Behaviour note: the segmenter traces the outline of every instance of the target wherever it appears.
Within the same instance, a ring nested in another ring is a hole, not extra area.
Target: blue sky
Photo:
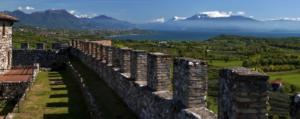
[[[86,15],[90,16],[103,14],[109,16],[123,20],[134,22],[148,22],[154,19],[163,17],[166,18],[170,18],[174,16],[179,16],[188,17],[200,12],[211,11],[220,11],[237,13],[238,12],[244,12],[246,16],[253,16],[254,18],[264,20],[264,19],[283,18],[287,17],[290,18],[300,18],[300,0],[0,0],[0,10],[11,10],[22,9],[23,11],[30,12],[43,10],[50,9],[65,9],[69,11],[73,11],[77,15]]]

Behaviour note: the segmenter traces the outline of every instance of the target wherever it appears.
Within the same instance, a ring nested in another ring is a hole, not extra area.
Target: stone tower
[[[12,59],[12,27],[13,23],[17,21],[18,20],[14,17],[1,13],[0,14],[0,74],[2,74],[11,69]]]

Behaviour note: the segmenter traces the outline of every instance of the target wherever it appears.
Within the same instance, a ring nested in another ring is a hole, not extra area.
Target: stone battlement
[[[75,40],[70,43],[71,54],[77,57],[83,62],[97,73],[123,100],[140,118],[147,119],[226,119],[230,118],[235,119],[244,119],[249,116],[254,119],[266,119],[267,115],[266,109],[267,105],[267,84],[268,76],[245,68],[239,68],[225,69],[220,71],[220,75],[219,108],[218,116],[207,108],[207,104],[206,100],[208,87],[207,85],[208,79],[208,73],[207,75],[208,66],[205,61],[188,58],[173,58],[169,55],[161,53],[148,53],[144,51],[137,50],[133,50],[129,48],[118,48],[93,42]]]

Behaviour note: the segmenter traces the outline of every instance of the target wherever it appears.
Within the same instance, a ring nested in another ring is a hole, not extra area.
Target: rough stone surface
[[[206,107],[207,84],[208,77],[207,72],[207,63],[200,60],[196,60],[188,58],[179,58],[174,60],[174,78],[173,83],[174,89],[174,99],[175,101],[179,101],[181,103],[186,107],[190,108],[197,107]]]
[[[156,91],[166,90],[170,90],[171,88],[171,79],[170,75],[171,71],[172,60],[170,56],[165,54],[159,53],[149,53],[148,56],[147,81],[147,86]]]
[[[123,48],[119,51],[121,51],[120,54],[121,54],[120,63],[120,71],[123,73],[130,73],[131,68],[130,65],[131,49],[127,48]]]
[[[131,67],[130,69],[131,74],[131,78],[136,81],[147,81],[147,53],[145,51],[141,51],[135,50],[131,52],[131,65],[130,63]]]
[[[254,72],[248,69],[240,67],[240,68],[224,69],[220,71],[220,79],[219,83],[220,85],[219,100],[218,104],[219,108],[219,114],[218,118],[221,119],[230,119],[228,118],[237,119],[267,119],[267,101],[268,97],[267,92],[267,84],[268,76],[257,72]],[[258,104],[260,106],[254,106]]]
[[[10,69],[11,69],[12,59],[12,31],[11,22],[4,21],[0,21],[0,53],[0,74],[2,74],[6,72]]]
[[[119,63],[121,63],[120,59],[121,57],[121,53],[120,55],[121,51],[120,48],[114,47],[113,48],[113,58],[112,56],[113,64],[112,63],[113,67],[118,67],[119,69],[121,64]]]
[[[112,65],[113,61],[112,62],[113,54],[112,56],[113,50],[111,46],[105,46],[106,52],[106,59],[105,60],[107,65]]]

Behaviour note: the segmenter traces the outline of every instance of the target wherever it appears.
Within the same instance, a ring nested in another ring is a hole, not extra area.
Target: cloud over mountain
[[[77,10],[68,10],[68,12],[78,18],[92,18],[97,16],[98,15],[94,13],[92,14],[80,14],[82,13],[75,11]]]
[[[24,7],[20,6],[19,5],[18,10],[24,11],[28,10],[26,11],[35,10],[35,8],[31,6],[26,6]]]
[[[207,16],[212,18],[225,17],[229,17],[233,14],[230,10],[230,12],[218,11],[208,11],[204,12],[198,14],[207,15]]]

